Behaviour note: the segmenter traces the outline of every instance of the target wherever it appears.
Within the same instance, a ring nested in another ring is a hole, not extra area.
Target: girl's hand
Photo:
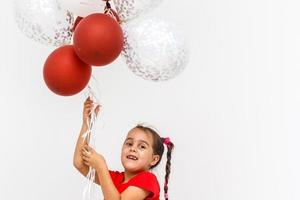
[[[93,107],[93,102],[90,98],[89,96],[84,103],[83,114],[83,122],[88,124],[91,118],[91,111]],[[98,105],[95,110],[97,116],[98,114],[99,110],[100,112],[100,107],[102,106]]]
[[[96,152],[95,150],[87,145],[84,145],[82,149],[81,155],[84,163],[85,164],[97,170],[102,169],[106,164],[104,157]]]

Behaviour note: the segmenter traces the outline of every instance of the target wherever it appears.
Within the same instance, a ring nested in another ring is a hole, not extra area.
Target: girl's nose
[[[130,149],[130,151],[136,152],[136,150],[135,146],[131,146]]]

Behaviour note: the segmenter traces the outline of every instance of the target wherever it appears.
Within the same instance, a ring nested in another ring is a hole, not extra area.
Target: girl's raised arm
[[[87,123],[90,118],[89,114],[92,107],[92,103],[94,103],[88,97],[84,104],[83,115],[83,121],[80,133],[78,137],[74,153],[73,158],[73,165],[82,175],[86,177],[89,171],[89,166],[85,165],[82,158],[81,152],[85,144],[87,144],[86,140],[83,140],[82,136],[88,129],[88,125]],[[95,183],[96,183],[100,185],[97,174],[96,172],[95,179]],[[99,111],[99,107],[96,111],[98,113]]]

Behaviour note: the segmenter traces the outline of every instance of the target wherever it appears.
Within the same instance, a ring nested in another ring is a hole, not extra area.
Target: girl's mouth
[[[129,155],[125,157],[128,159],[134,160],[138,160],[138,158],[137,157],[132,155]]]

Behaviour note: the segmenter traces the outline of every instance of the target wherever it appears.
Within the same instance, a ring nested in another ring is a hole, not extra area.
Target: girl
[[[161,160],[164,150],[164,143],[167,148],[167,158],[165,179],[164,188],[165,199],[168,200],[168,182],[171,164],[171,153],[174,146],[169,138],[162,138],[151,128],[140,125],[138,125],[129,131],[122,147],[121,158],[122,164],[124,168],[124,172],[112,171],[108,169],[106,162],[103,156],[87,145],[86,140],[82,141],[82,135],[87,131],[88,127],[87,121],[91,119],[89,115],[93,105],[92,99],[88,98],[87,99],[84,104],[83,115],[83,122],[74,153],[73,164],[78,171],[85,176],[87,175],[90,167],[94,168],[96,170],[95,183],[101,186],[102,192],[105,200],[159,200],[160,192],[159,184],[155,175],[149,171],[158,165]],[[95,112],[98,113],[101,107],[97,106]]]

